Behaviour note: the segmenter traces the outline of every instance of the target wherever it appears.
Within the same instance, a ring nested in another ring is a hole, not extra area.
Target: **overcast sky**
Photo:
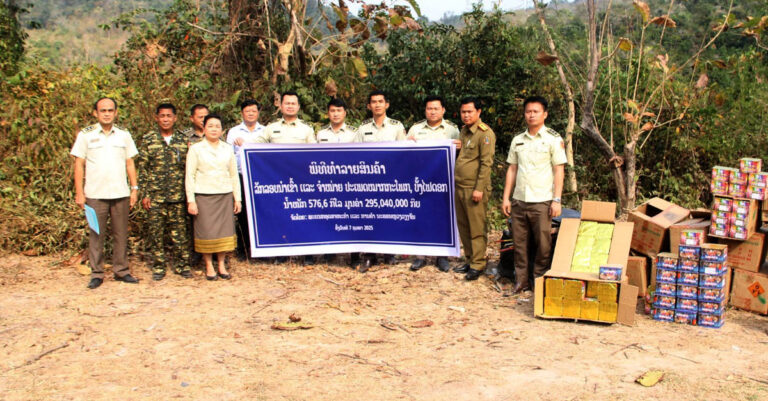
[[[451,13],[458,15],[471,10],[472,4],[478,2],[474,0],[416,0],[421,10],[422,14],[427,16],[431,20],[437,20],[443,17],[444,13]],[[493,1],[487,0],[483,2],[485,9],[491,9],[494,4],[499,3],[502,9],[507,10],[514,10],[524,8],[528,8],[532,6],[532,0],[499,0]],[[398,3],[408,3],[406,2],[398,1]]]

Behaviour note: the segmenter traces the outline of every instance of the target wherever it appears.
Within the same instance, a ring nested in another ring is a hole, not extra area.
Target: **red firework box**
[[[729,211],[727,212],[715,210],[712,214],[711,220],[712,224],[722,225],[726,226],[730,224],[731,216],[731,212]]]
[[[727,181],[712,181],[710,185],[711,191],[713,195],[720,195],[725,196],[729,195],[729,182]]]
[[[710,230],[709,231],[710,235],[722,237],[728,237],[730,232],[730,225],[727,223],[722,224],[716,223],[713,222],[710,226]]]
[[[751,199],[758,200],[765,200],[768,193],[768,188],[764,187],[758,187],[750,184],[747,188],[746,193],[746,197]]]
[[[762,166],[762,160],[758,158],[741,158],[739,161],[739,171],[746,173],[757,173],[761,172]]]
[[[736,183],[732,182],[728,184],[728,195],[738,198],[742,198],[746,197],[747,187],[747,183]]]
[[[714,197],[714,202],[712,207],[713,211],[728,212],[732,211],[734,200],[729,198],[719,197]]]
[[[703,243],[705,238],[705,234],[703,230],[683,229],[680,233],[680,240],[679,244],[686,246],[698,246]]]
[[[768,187],[768,173],[759,172],[761,173],[750,173],[748,177],[748,184],[753,187],[765,188]]]
[[[747,228],[748,227],[740,226],[730,226],[729,231],[728,237],[736,239],[745,240],[749,237],[751,233],[750,232]]]
[[[738,169],[734,169],[736,170],[731,174],[730,180],[729,178],[729,183],[732,183],[747,184],[749,179],[749,173],[740,171]]]
[[[743,218],[747,217],[749,215],[752,205],[753,201],[748,199],[734,199],[732,203],[731,211],[733,215]]]
[[[712,169],[712,181],[722,181],[729,182],[731,177],[732,173],[739,170],[734,168],[722,166],[714,166]]]

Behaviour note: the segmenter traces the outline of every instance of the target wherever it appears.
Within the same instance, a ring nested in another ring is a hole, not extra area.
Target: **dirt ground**
[[[440,272],[431,265],[416,273],[408,272],[408,260],[394,266],[380,266],[363,275],[343,266],[255,265],[232,261],[232,281],[207,282],[199,271],[190,281],[172,274],[156,283],[142,262],[132,259],[132,271],[142,282],[135,286],[113,281],[109,273],[103,286],[93,291],[86,289],[87,279],[72,265],[55,258],[33,258],[13,255],[0,258],[0,400],[74,400],[97,399],[144,400],[188,399],[209,400],[764,400],[768,399],[768,318],[730,309],[723,329],[713,329],[657,322],[643,315],[639,305],[635,327],[534,319],[532,302],[502,296],[486,276],[475,282],[465,282],[460,274]],[[281,331],[270,328],[275,322],[286,322],[292,313],[314,327],[305,330]],[[634,379],[652,369],[664,370],[664,379],[654,387],[641,387]]]

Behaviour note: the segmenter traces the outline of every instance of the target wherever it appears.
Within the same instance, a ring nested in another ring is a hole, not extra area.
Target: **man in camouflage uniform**
[[[387,117],[387,111],[390,105],[385,93],[380,90],[374,90],[368,96],[368,102],[367,107],[371,112],[372,118],[363,121],[357,132],[358,137],[356,142],[382,142],[401,141],[406,139],[406,132],[404,126],[400,121]],[[371,267],[376,264],[376,254],[365,254],[364,262],[360,267],[359,271],[364,274]],[[397,259],[396,255],[386,255],[385,264],[393,265],[397,263]]]
[[[418,122],[413,125],[408,132],[407,139],[416,141],[423,140],[449,139],[454,141],[459,149],[460,148],[459,133],[458,127],[453,123],[443,118],[445,112],[444,101],[442,97],[434,95],[430,95],[425,100],[425,119]],[[423,256],[416,256],[410,268],[411,271],[418,271],[426,265],[426,258]],[[439,270],[447,273],[450,269],[450,264],[447,257],[437,257],[436,264]]]
[[[205,117],[209,114],[209,110],[207,106],[200,104],[194,104],[190,110],[190,121],[192,126],[183,131],[183,133],[187,139],[190,146],[203,140],[204,139],[203,130],[203,122]]]
[[[496,138],[493,130],[479,118],[482,111],[479,99],[472,97],[461,99],[460,114],[464,125],[460,131],[461,149],[455,164],[455,192],[457,225],[467,263],[460,267],[454,268],[455,272],[466,273],[465,280],[476,280],[486,268],[487,230],[487,205],[491,190],[491,171],[495,149]]]
[[[185,192],[185,167],[188,148],[188,138],[181,132],[173,129],[176,122],[176,108],[172,104],[164,103],[157,106],[155,119],[159,128],[159,132],[150,132],[143,137],[139,156],[140,186],[144,192],[142,207],[149,212],[147,221],[149,229],[148,246],[152,259],[152,278],[157,281],[162,280],[166,273],[167,258],[164,249],[166,235],[170,238],[172,263],[174,272],[185,278],[192,277],[189,264],[190,256],[190,240]]]

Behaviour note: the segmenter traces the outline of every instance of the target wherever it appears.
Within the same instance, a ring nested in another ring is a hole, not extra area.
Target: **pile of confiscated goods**
[[[768,174],[763,172],[761,159],[743,158],[738,169],[718,166],[713,168],[711,187],[714,198],[711,209],[689,210],[659,198],[650,199],[629,213],[627,222],[615,221],[616,204],[608,202],[583,201],[580,219],[562,219],[550,270],[536,281],[534,312],[537,317],[548,319],[569,319],[633,325],[638,296],[645,299],[645,311],[657,320],[718,328],[725,323],[726,305],[767,315],[768,265],[766,261],[766,235],[768,228]]]

